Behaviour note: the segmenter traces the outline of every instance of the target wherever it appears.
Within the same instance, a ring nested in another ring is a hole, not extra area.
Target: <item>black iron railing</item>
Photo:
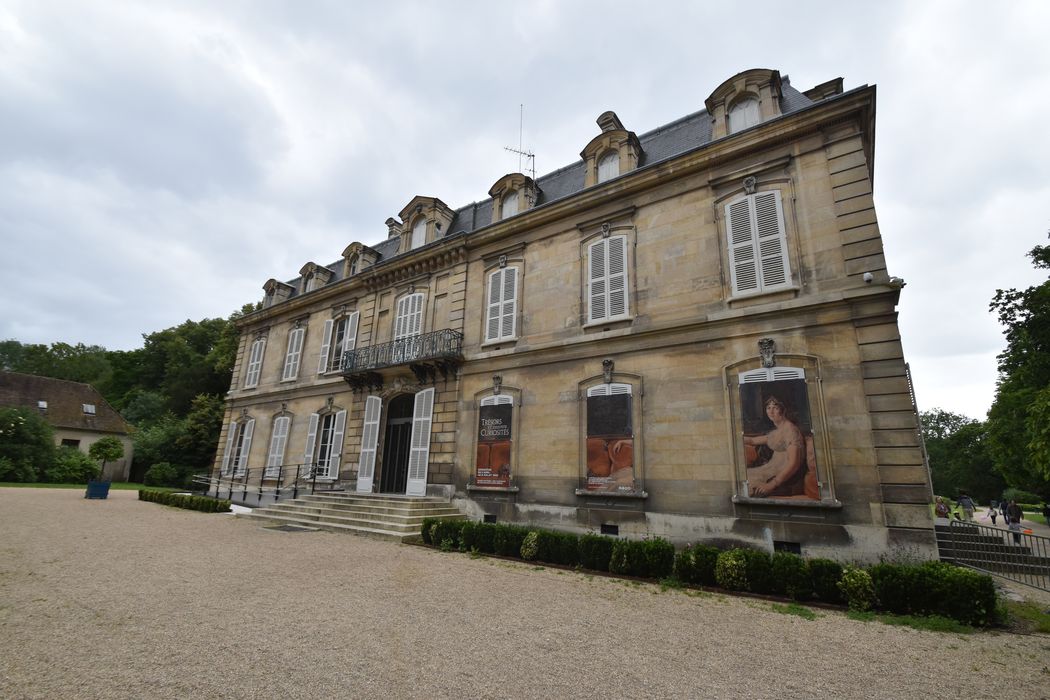
[[[219,473],[214,476],[203,474],[196,475],[193,480],[206,494],[215,498],[224,498],[243,505],[262,505],[263,500],[276,502],[283,498],[297,498],[301,489],[313,494],[317,489],[319,477],[323,479],[323,483],[332,487],[325,475],[327,469],[313,464],[291,464],[278,467],[257,468],[253,469],[246,467]],[[258,474],[263,471],[263,482],[259,482]]]
[[[401,365],[425,362],[457,362],[462,359],[463,334],[450,328],[395,340],[390,342],[357,349],[343,353],[342,371],[345,376]]]

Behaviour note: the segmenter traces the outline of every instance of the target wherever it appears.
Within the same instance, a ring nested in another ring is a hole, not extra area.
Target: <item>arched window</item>
[[[620,173],[620,162],[619,153],[612,151],[601,157],[598,163],[597,181],[600,183],[618,176]]]
[[[412,232],[411,247],[414,249],[420,247],[426,243],[426,219],[420,215],[413,227]]]
[[[519,195],[517,190],[513,190],[503,197],[502,204],[502,218],[505,219],[517,214],[519,210]]]
[[[244,388],[253,388],[257,386],[259,381],[266,340],[265,336],[255,339],[251,346],[245,379]]]
[[[759,104],[757,99],[753,98],[746,98],[735,103],[729,111],[728,116],[728,132],[731,134],[758,124],[760,120]]]

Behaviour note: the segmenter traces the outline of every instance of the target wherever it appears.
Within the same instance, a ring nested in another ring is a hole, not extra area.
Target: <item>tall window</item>
[[[634,453],[634,440],[632,414],[632,385],[624,383],[609,383],[593,386],[587,390],[586,417],[586,444],[587,466],[586,489],[592,491],[630,492],[635,490]]]
[[[356,311],[337,319],[332,319],[325,321],[322,344],[320,351],[318,367],[318,373],[341,370],[344,354],[354,349],[356,345],[356,337],[358,328],[359,312]]]
[[[321,414],[311,414],[304,457],[304,463],[320,478],[338,478],[346,418],[346,410]]]
[[[475,469],[475,483],[480,486],[509,487],[511,473],[513,398],[505,393],[486,397],[480,401]]]
[[[790,273],[783,214],[780,193],[777,189],[745,196],[726,205],[726,224],[730,257],[731,284],[734,294],[755,293],[790,286]]]
[[[252,343],[249,356],[245,377],[244,388],[252,388],[258,386],[266,340],[265,338],[258,338]]]
[[[487,304],[486,332],[485,337],[486,341],[496,341],[516,338],[516,309],[518,268],[506,267],[494,271],[489,277]]]
[[[226,447],[223,458],[222,469],[223,474],[241,475],[247,467],[255,420],[251,418],[245,418],[240,421],[231,422],[229,426]]]
[[[759,123],[760,119],[759,103],[757,99],[751,98],[746,98],[734,104],[730,109],[728,113],[728,130],[730,134],[737,132],[755,125]]]
[[[305,333],[305,328],[300,327],[291,329],[288,345],[282,377],[282,381],[292,380],[296,379],[298,375]]]
[[[519,194],[517,190],[514,190],[503,197],[502,204],[502,218],[505,219],[515,215],[519,212]]]
[[[426,219],[422,216],[420,216],[415,223],[412,230],[411,247],[414,249],[424,245],[426,241]]]
[[[423,293],[413,293],[398,300],[394,331],[394,339],[398,340],[417,335],[422,331]]]
[[[618,152],[612,151],[601,157],[598,163],[597,180],[600,183],[618,176],[620,173],[620,160]]]
[[[602,239],[588,246],[588,288],[588,322],[596,322],[624,318],[629,314],[628,301],[627,238],[621,235]]]
[[[291,419],[289,416],[280,416],[274,419],[265,474],[265,478],[277,478],[280,474],[281,467],[284,462],[285,452]]]

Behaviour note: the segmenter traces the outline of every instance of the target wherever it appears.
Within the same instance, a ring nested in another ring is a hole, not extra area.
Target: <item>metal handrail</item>
[[[957,564],[1041,590],[1050,591],[1050,537],[1041,536],[1024,530],[1013,530],[977,524],[973,522],[953,520],[949,522],[945,538],[937,537],[941,546],[942,558],[950,560]],[[938,526],[939,534],[945,530],[944,524]]]
[[[271,467],[262,468],[263,481],[277,482],[272,486],[266,486],[262,482],[250,483],[251,468],[246,467],[214,476],[203,474],[193,476],[193,483],[203,486],[205,493],[219,499],[225,490],[227,499],[232,501],[235,489],[241,492],[240,503],[248,503],[249,493],[256,498],[256,503],[261,504],[264,495],[272,495],[276,503],[291,490],[291,498],[298,498],[300,488],[309,485],[311,495],[316,492],[318,475],[321,470],[316,463],[283,465],[277,468]]]
[[[342,372],[346,374],[375,370],[419,361],[444,359],[455,360],[462,359],[463,333],[451,329],[442,329],[433,332],[411,336],[384,343],[348,351],[343,355]]]

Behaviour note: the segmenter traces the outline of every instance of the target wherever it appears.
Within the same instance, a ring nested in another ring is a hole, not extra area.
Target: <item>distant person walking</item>
[[[1015,544],[1020,544],[1021,540],[1021,521],[1023,518],[1023,509],[1012,499],[1007,507],[1008,528],[1012,535]]]
[[[997,515],[998,515],[996,502],[992,501],[988,510],[988,514],[994,526],[996,523]]]
[[[942,497],[938,496],[936,497],[935,512],[935,518],[941,518],[950,519],[950,510],[948,506],[944,501]]]
[[[963,513],[962,520],[969,522],[973,520],[974,511],[976,507],[972,499],[964,492],[962,492],[957,501],[958,506],[960,507]]]

